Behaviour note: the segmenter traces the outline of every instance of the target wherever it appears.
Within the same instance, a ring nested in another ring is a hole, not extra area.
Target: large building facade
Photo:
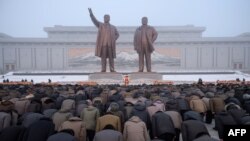
[[[0,32],[0,73],[5,73],[11,71],[72,71],[93,72],[100,71],[100,59],[94,56],[94,52],[97,30],[95,27],[82,27],[60,26],[56,26],[52,27],[45,27],[44,30],[48,34],[48,38],[15,38]],[[152,71],[161,72],[172,70],[235,70],[250,71],[250,33],[245,33],[235,37],[203,37],[202,34],[205,31],[205,27],[196,27],[192,25],[188,25],[186,26],[169,26],[155,27],[158,32],[158,38],[155,43],[155,51],[152,55]],[[133,47],[133,38],[136,27],[126,27],[117,27],[120,34],[120,36],[117,42],[117,57],[115,60],[115,67],[118,72],[133,72],[138,70],[138,56]]]

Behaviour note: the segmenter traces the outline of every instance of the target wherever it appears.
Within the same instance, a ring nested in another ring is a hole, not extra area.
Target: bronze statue
[[[98,33],[97,38],[95,52],[95,56],[97,56],[101,58],[102,69],[101,72],[106,72],[106,68],[107,58],[109,59],[110,72],[115,72],[114,65],[114,58],[116,58],[116,40],[118,39],[119,35],[119,34],[115,26],[114,26],[109,23],[110,19],[110,16],[108,15],[104,15],[104,23],[98,21],[93,14],[91,8],[88,8],[90,15],[91,19],[94,24],[98,29]]]
[[[137,52],[139,56],[139,72],[143,72],[144,68],[144,58],[145,56],[147,72],[151,72],[151,54],[154,50],[153,44],[154,42],[157,38],[158,34],[154,28],[148,25],[148,21],[147,17],[143,17],[141,21],[142,22],[142,26],[138,27],[135,32],[134,39],[134,48]]]

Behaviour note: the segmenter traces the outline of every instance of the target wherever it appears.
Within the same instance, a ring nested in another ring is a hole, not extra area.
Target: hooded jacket
[[[149,140],[149,136],[147,132],[147,129],[145,124],[139,117],[135,116],[131,117],[126,123],[125,122],[124,129],[123,133],[124,141],[147,141]]]

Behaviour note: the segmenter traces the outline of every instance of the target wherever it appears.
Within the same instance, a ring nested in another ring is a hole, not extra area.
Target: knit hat
[[[118,111],[119,109],[119,104],[115,102],[112,102],[109,107],[110,107],[109,110],[109,111],[114,112]]]
[[[214,93],[212,92],[207,92],[206,95],[207,98],[211,98],[214,97]]]
[[[243,97],[244,100],[249,100],[250,98],[250,94],[244,94]]]

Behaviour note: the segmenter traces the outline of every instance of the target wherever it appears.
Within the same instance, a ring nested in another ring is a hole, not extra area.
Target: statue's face
[[[104,15],[104,21],[105,23],[109,23],[110,19],[110,16],[108,15]]]
[[[142,23],[142,25],[147,25],[148,24],[148,20],[147,17],[143,17],[141,21]]]

